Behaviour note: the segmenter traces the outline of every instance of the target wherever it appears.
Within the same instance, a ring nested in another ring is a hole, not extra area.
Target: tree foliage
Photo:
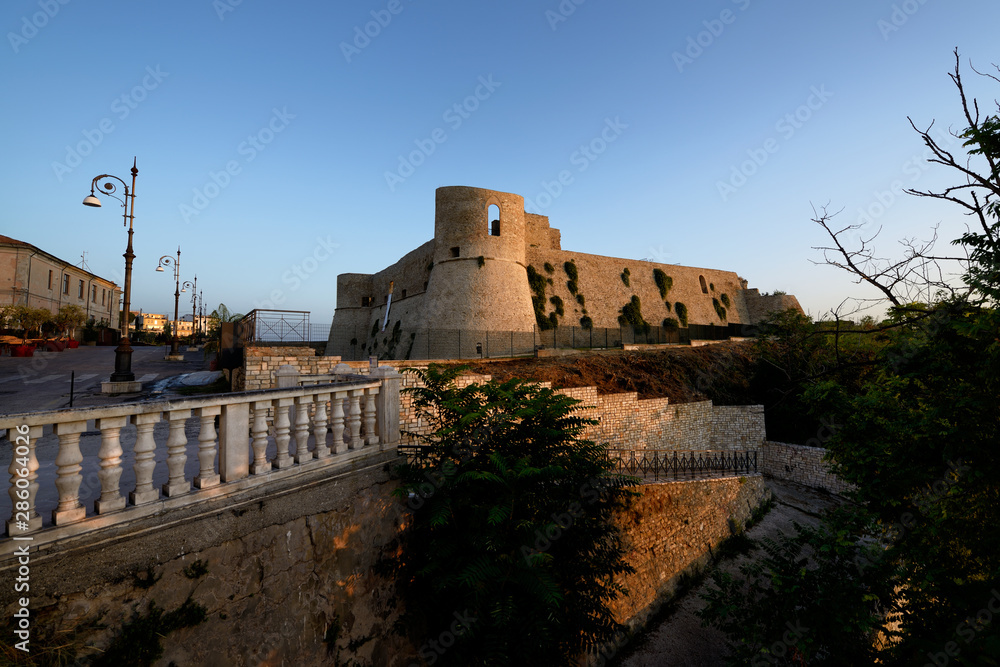
[[[977,223],[952,243],[960,250],[954,258],[934,255],[930,243],[907,243],[901,260],[878,260],[869,237],[853,248],[845,243],[850,227],[837,229],[826,215],[817,220],[830,236],[827,261],[852,273],[858,281],[876,287],[891,306],[887,319],[850,331],[837,327],[817,351],[833,368],[795,368],[796,360],[818,358],[798,350],[773,365],[792,374],[812,373],[798,396],[813,414],[830,414],[836,426],[826,444],[836,474],[854,485],[851,522],[828,518],[818,531],[802,532],[767,555],[764,569],[748,573],[750,586],[766,591],[757,597],[739,596],[731,581],[721,580],[706,619],[729,631],[737,644],[742,636],[760,649],[781,642],[776,616],[792,614],[816,619],[809,643],[795,645],[806,664],[861,664],[912,665],[932,664],[997,665],[1000,658],[1000,533],[996,528],[1000,499],[1000,318],[996,307],[1000,288],[1000,122],[997,115],[981,116],[977,102],[966,95],[957,55],[953,78],[968,128],[954,135],[963,139],[967,155],[953,155],[929,134],[930,128],[916,130],[931,152],[930,161],[957,171],[960,184],[937,191],[909,191],[913,195],[951,201],[964,210]],[[955,261],[962,267],[963,283],[950,282],[940,264]],[[866,347],[874,356],[853,367],[849,351]],[[797,578],[809,585],[801,589],[788,585]],[[860,369],[853,381],[842,371]]]
[[[420,437],[422,456],[398,468],[403,482],[397,494],[413,511],[399,562],[399,579],[410,623],[419,636],[420,658],[441,665],[570,665],[585,650],[593,650],[621,630],[607,605],[623,592],[614,577],[633,571],[623,559],[624,548],[611,517],[626,505],[636,479],[612,474],[605,447],[578,437],[591,420],[575,414],[578,401],[533,384],[515,380],[456,387],[460,367],[444,370],[433,367],[414,370],[425,386],[411,390],[416,408],[432,429]]]

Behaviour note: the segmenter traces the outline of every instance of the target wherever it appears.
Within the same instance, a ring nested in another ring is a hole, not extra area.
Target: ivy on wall
[[[576,295],[578,292],[578,272],[574,261],[570,260],[564,263],[564,269],[569,279],[567,283],[567,288],[569,289],[570,293]]]
[[[688,327],[688,313],[687,308],[685,304],[681,302],[675,302],[674,310],[680,323],[682,327]]]
[[[669,291],[672,287],[672,278],[666,274],[663,270],[657,268],[653,270],[654,280],[659,290],[661,299],[665,300]],[[669,303],[667,303],[668,309],[669,311]]]
[[[551,319],[545,315],[546,299],[545,294],[547,281],[545,277],[539,273],[531,264],[527,268],[528,280],[532,295],[532,303],[537,325],[540,330],[547,330],[555,327]]]
[[[712,299],[713,306],[720,320],[726,321],[727,317],[727,312],[720,302],[716,297]]]
[[[630,270],[626,267],[623,271],[621,275],[621,279],[625,286],[630,287]]]
[[[651,327],[644,319],[641,312],[641,304],[638,296],[633,295],[629,303],[626,303],[621,309],[621,313],[618,318],[618,322],[622,326],[630,325],[635,333],[648,333]]]

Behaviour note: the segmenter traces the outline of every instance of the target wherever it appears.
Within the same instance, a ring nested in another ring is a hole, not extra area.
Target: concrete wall
[[[762,450],[763,467],[762,472],[767,476],[794,482],[815,488],[821,488],[835,494],[840,494],[853,489],[851,485],[837,477],[831,472],[829,464],[823,460],[828,450],[821,448],[765,441]]]

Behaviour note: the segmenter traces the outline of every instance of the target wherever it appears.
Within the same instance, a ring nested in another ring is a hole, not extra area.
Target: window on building
[[[451,257],[456,258],[460,256],[460,248],[458,247],[452,247],[450,250],[451,253]]]
[[[373,304],[373,297],[369,296],[361,297],[361,307],[371,307]]]
[[[63,275],[63,294],[68,296],[69,292],[69,285],[70,279],[68,275]]]
[[[405,289],[403,289],[401,293],[401,298],[406,298],[407,294],[407,290]]]
[[[708,293],[708,289],[706,281],[704,277],[705,276],[700,275],[699,277],[700,285],[702,292],[706,294]]]
[[[106,289],[102,288],[102,295],[101,304],[105,306],[106,296]]]
[[[494,204],[488,205],[488,212],[487,219],[489,222],[488,233],[493,236],[500,236],[500,207]]]
[[[92,292],[91,299],[93,303],[96,303],[97,299],[96,298],[97,294],[97,290],[96,286],[92,286]]]
[[[49,269],[48,274],[48,289],[51,290],[52,288],[53,271]]]
[[[78,298],[83,299],[84,297],[84,281],[79,279],[79,283]]]

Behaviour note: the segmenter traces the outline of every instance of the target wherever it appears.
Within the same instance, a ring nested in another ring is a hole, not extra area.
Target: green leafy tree
[[[591,420],[574,414],[578,401],[533,384],[515,380],[457,387],[455,380],[461,368],[441,369],[432,366],[427,370],[411,369],[425,384],[412,390],[414,405],[431,426],[431,433],[419,436],[421,455],[398,469],[403,480],[397,495],[413,509],[399,563],[399,580],[410,622],[418,636],[435,639],[448,630],[455,644],[441,652],[420,638],[421,656],[429,663],[448,665],[571,665],[584,651],[593,650],[622,630],[607,605],[623,592],[614,579],[633,570],[623,559],[624,547],[611,515],[626,506],[636,479],[613,474],[605,447],[578,437]]]
[[[71,304],[66,304],[61,307],[53,319],[53,321],[57,327],[65,336],[72,337],[75,329],[86,321],[86,315],[81,307]]]
[[[963,250],[956,257],[965,268],[962,285],[926,278],[940,260],[927,245],[908,245],[905,258],[880,263],[867,239],[859,249],[846,247],[842,230],[834,232],[825,213],[818,221],[831,236],[836,264],[879,291],[892,306],[885,322],[826,338],[831,361],[841,364],[851,336],[879,342],[861,382],[852,385],[838,374],[822,370],[803,389],[803,398],[813,413],[833,415],[837,428],[826,444],[837,475],[857,487],[851,495],[858,518],[852,526],[826,520],[825,537],[811,538],[751,577],[750,586],[777,586],[797,614],[829,619],[817,629],[814,640],[829,653],[803,653],[817,661],[829,654],[829,664],[871,664],[863,652],[876,644],[881,665],[997,665],[1000,654],[1000,625],[994,612],[1000,602],[1000,533],[995,529],[1000,493],[1000,319],[996,306],[1000,287],[1000,188],[998,116],[980,117],[978,104],[966,95],[957,62],[952,79],[958,89],[968,129],[958,135],[965,138],[968,155],[953,155],[925,130],[917,130],[935,162],[957,170],[962,184],[939,191],[909,191],[914,195],[956,202],[980,224],[953,242]],[[733,598],[732,607],[712,620],[725,619],[734,639],[741,636],[736,626],[771,629],[758,637],[765,646],[782,639],[767,621],[775,606],[746,598]],[[797,559],[800,568],[817,568],[817,579],[802,591],[782,586]],[[848,556],[831,569],[831,552]],[[862,545],[874,545],[872,553],[851,552]],[[936,294],[931,300],[913,299],[915,294]],[[854,624],[851,633],[839,626]]]

